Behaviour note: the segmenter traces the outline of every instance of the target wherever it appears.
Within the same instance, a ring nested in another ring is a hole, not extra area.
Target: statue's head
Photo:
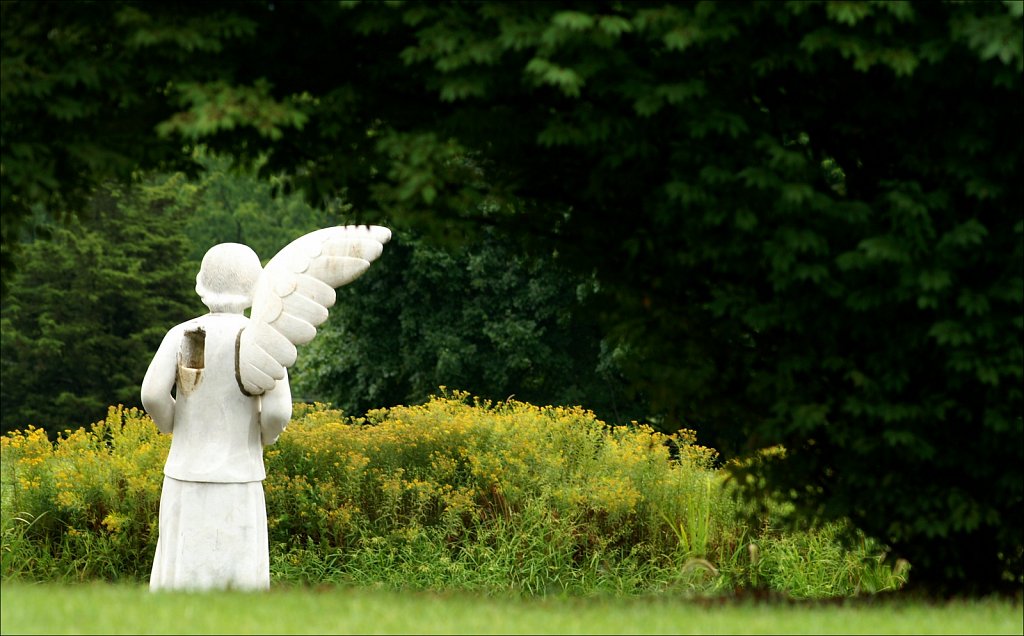
[[[201,268],[196,278],[196,290],[205,305],[213,312],[240,313],[252,305],[252,297],[256,282],[262,270],[262,266],[256,253],[246,245],[235,243],[223,243],[214,246],[207,251],[203,258]]]

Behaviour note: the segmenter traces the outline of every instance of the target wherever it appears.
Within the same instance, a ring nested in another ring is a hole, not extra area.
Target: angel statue
[[[142,404],[162,433],[174,434],[165,466],[159,513],[159,533],[149,589],[225,589],[264,590],[269,588],[269,552],[266,507],[262,482],[266,477],[262,448],[275,442],[290,420],[292,405],[287,369],[296,361],[296,345],[310,342],[336,299],[335,289],[356,279],[379,257],[392,234],[386,227],[349,225],[322,229],[302,236],[283,248],[264,268],[252,248],[235,242],[216,245],[204,254],[195,289],[211,312],[178,325],[168,331],[148,368],[141,389]],[[249,319],[242,312],[252,306]]]

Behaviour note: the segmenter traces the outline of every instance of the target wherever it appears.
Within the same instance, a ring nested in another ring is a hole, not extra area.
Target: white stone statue
[[[266,510],[262,481],[265,477],[262,448],[275,442],[290,420],[292,404],[286,368],[296,362],[296,345],[311,341],[336,299],[335,289],[358,278],[381,253],[392,232],[378,226],[340,226],[319,230],[298,238],[276,255],[264,269],[252,248],[232,242],[214,246],[204,256],[195,289],[211,312],[173,327],[164,338],[147,371],[141,391],[143,405],[161,432],[174,434],[165,467],[159,514],[159,536],[150,582],[150,590],[178,589],[187,590],[224,589],[263,590],[269,588],[269,551]],[[242,313],[251,306],[251,319]]]

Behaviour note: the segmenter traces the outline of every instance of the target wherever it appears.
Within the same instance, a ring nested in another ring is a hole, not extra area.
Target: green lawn
[[[303,589],[278,586],[266,594],[225,593],[203,594],[151,594],[142,586],[94,584],[70,585],[7,583],[2,584],[2,633],[62,634],[147,634],[158,633],[293,634],[448,633],[685,633],[700,634],[751,633],[1022,634],[1024,623],[1020,601],[982,601],[933,604],[893,600],[836,604],[694,602],[679,598],[552,598],[525,600],[452,594],[402,593],[363,589],[341,588]]]

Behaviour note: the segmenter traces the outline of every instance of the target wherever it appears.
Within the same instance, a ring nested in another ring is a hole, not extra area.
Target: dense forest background
[[[759,457],[730,467],[751,503],[770,497],[790,505],[795,523],[845,518],[914,563],[915,580],[938,589],[981,591],[1020,585],[1024,558],[1024,169],[1024,2],[626,2],[366,3],[362,2],[250,3],[2,2],[3,424],[61,427],[91,419],[104,402],[129,401],[159,332],[198,311],[189,290],[198,255],[214,240],[244,240],[268,258],[292,235],[327,222],[370,221],[392,226],[397,240],[376,270],[341,294],[341,307],[296,371],[302,395],[354,409],[420,399],[441,382],[496,397],[579,402],[615,422],[640,417],[669,430],[686,425],[726,454]]]
[[[342,201],[318,211],[297,194],[273,196],[274,182],[257,179],[255,171],[234,169],[229,159],[203,155],[197,158],[205,168],[200,179],[190,180],[181,174],[156,175],[130,187],[103,185],[66,227],[36,227],[41,234],[25,240],[23,260],[12,277],[3,309],[2,418],[4,432],[32,424],[54,433],[103,418],[111,402],[140,407],[139,387],[150,358],[169,327],[206,311],[193,289],[204,251],[219,242],[239,242],[253,247],[265,262],[290,241],[307,232],[345,222],[348,208]],[[294,397],[300,401],[329,403],[350,413],[394,405],[423,403],[443,386],[497,401],[513,396],[535,404],[586,405],[611,424],[625,424],[647,416],[637,398],[628,395],[600,327],[584,308],[594,282],[566,270],[554,257],[524,256],[490,232],[471,244],[456,248],[431,246],[409,231],[389,243],[387,256],[356,284],[338,290],[339,300],[317,338],[305,348],[291,375]]]

